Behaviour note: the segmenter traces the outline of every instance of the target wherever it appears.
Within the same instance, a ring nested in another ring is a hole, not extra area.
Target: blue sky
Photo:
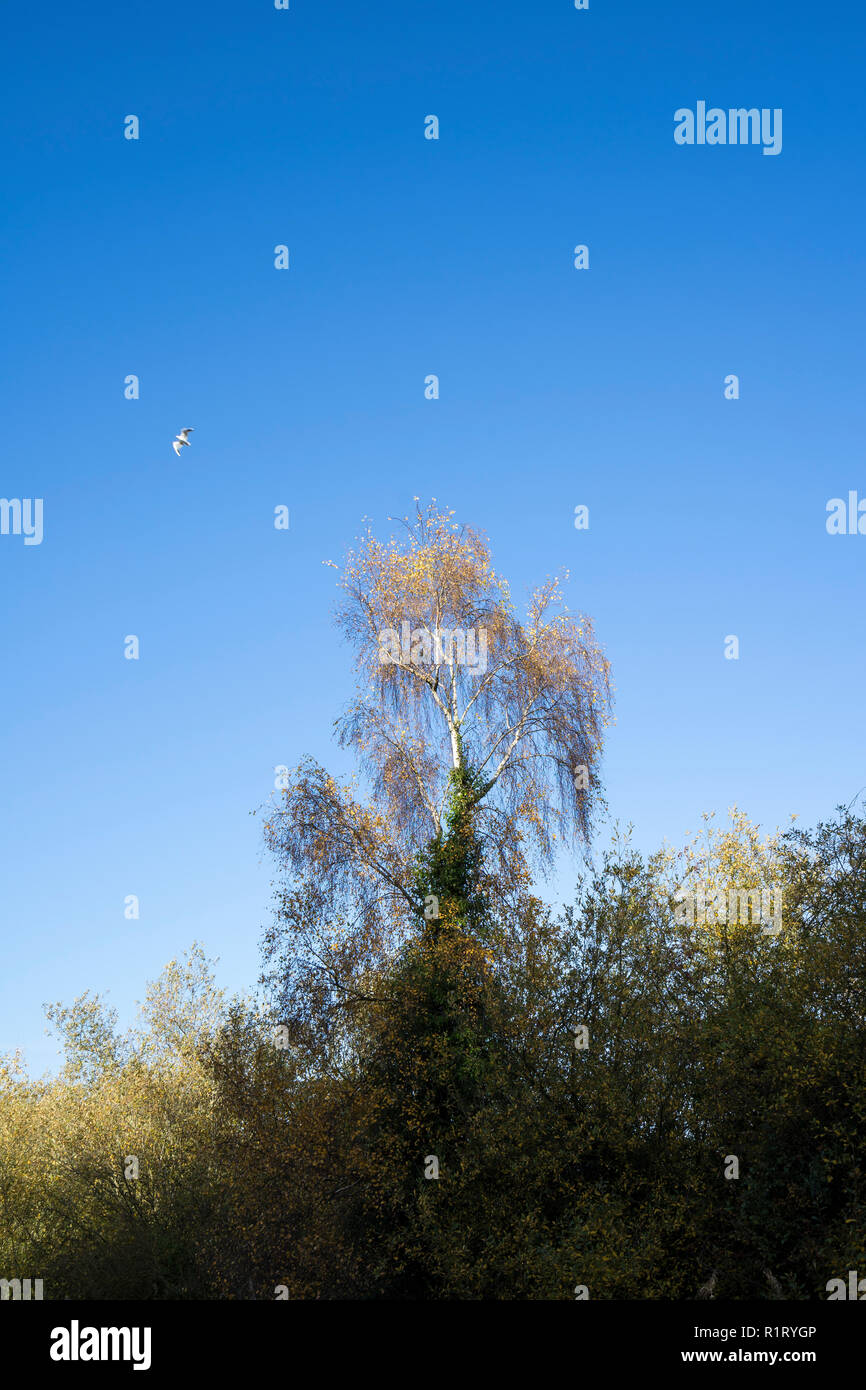
[[[14,7],[0,64],[5,177],[2,398],[5,441],[0,496],[45,499],[43,544],[1,535],[2,641],[0,860],[5,971],[0,986],[0,1052],[22,1046],[35,1072],[55,1063],[56,1044],[44,1036],[43,1002],[104,990],[125,1019],[165,961],[200,939],[229,990],[254,984],[273,877],[253,811],[270,794],[274,767],[309,754],[344,772],[330,727],[351,694],[351,662],[332,625],[337,562],[369,516],[378,527],[432,496],[490,535],[496,567],[519,597],[544,576],[567,565],[569,604],[590,613],[612,664],[618,699],[604,766],[609,807],[647,849],[697,828],[701,812],[737,804],[766,826],[818,819],[866,785],[863,733],[865,536],[828,536],[826,501],[866,487],[863,441],[864,18],[859,6],[733,0],[725,6],[535,0],[358,3],[354,0],[151,4]],[[674,144],[674,111],[697,104],[783,109],[783,151]],[[176,460],[169,441],[189,424],[194,445]],[[575,244],[590,246],[590,270],[573,269]],[[565,863],[551,894],[567,893],[575,871]],[[124,660],[123,639],[140,636],[140,661]],[[277,504],[290,507],[290,531],[272,528]],[[575,505],[590,507],[589,531],[574,530]],[[275,245],[290,246],[290,269],[274,269]],[[142,917],[124,921],[124,897],[135,893]],[[440,399],[424,400],[424,378],[439,375]],[[123,398],[127,374],[140,377],[140,400]],[[740,660],[724,660],[724,638],[739,636]],[[124,139],[126,115],[140,117],[140,140]],[[424,139],[426,115],[439,116],[440,140]],[[740,399],[723,398],[728,373],[740,377]]]

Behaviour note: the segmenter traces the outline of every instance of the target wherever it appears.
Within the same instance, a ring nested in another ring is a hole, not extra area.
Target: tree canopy
[[[124,1034],[105,1000],[93,994],[47,1011],[67,1057],[59,1075],[31,1080],[17,1056],[0,1063],[0,1268],[8,1278],[44,1277],[47,1298],[540,1299],[826,1298],[829,1282],[866,1267],[863,1157],[866,1141],[866,820],[848,806],[817,827],[765,834],[736,808],[680,848],[642,856],[625,833],[581,860],[573,905],[557,913],[541,899],[536,880],[560,842],[585,845],[601,795],[600,758],[610,707],[609,671],[586,618],[567,615],[555,580],[544,582],[519,618],[483,538],[431,508],[403,521],[403,536],[383,544],[367,533],[342,570],[340,622],[357,661],[359,690],[336,732],[357,757],[358,776],[344,785],[307,759],[297,766],[264,827],[277,871],[275,919],[264,935],[262,993],[226,999],[200,945],[170,964],[148,991],[137,1024]],[[778,928],[749,906],[771,884],[781,906]],[[739,911],[680,911],[684,893],[703,903],[736,901]]]

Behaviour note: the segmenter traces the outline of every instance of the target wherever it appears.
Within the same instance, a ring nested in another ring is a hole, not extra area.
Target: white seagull
[[[192,426],[181,430],[172,443],[172,446],[176,454],[180,456],[182,446],[189,446],[190,442],[187,437],[189,433],[194,432]]]

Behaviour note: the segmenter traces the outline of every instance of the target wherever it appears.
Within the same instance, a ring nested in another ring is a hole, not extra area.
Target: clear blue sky
[[[274,766],[312,756],[346,771],[330,727],[351,693],[350,659],[331,625],[336,562],[370,516],[377,526],[431,495],[491,536],[494,561],[518,595],[559,566],[570,566],[569,603],[592,614],[613,666],[618,702],[604,766],[609,806],[647,848],[697,828],[700,812],[737,804],[765,825],[816,820],[866,784],[863,729],[865,536],[828,536],[826,501],[866,487],[864,460],[864,19],[861,5],[744,0],[718,5],[508,0],[293,0],[287,12],[264,0],[151,0],[147,5],[11,6],[0,64],[5,183],[2,497],[45,499],[43,544],[2,535],[2,973],[0,1052],[21,1045],[36,1072],[54,1063],[56,1045],[43,1035],[42,1002],[105,989],[125,1020],[164,961],[201,939],[229,990],[255,983],[273,876],[252,811],[270,794]],[[697,104],[783,109],[783,151],[674,144],[674,111]],[[193,445],[177,460],[169,441],[191,424]],[[291,530],[273,530],[273,508],[290,506]],[[141,660],[123,659],[125,635],[140,636]],[[590,246],[590,270],[573,269],[575,244]],[[124,897],[140,897],[140,921],[123,920]],[[274,269],[274,246],[290,246],[290,270]],[[126,375],[140,376],[140,400],[123,399]],[[427,374],[440,375],[440,400],[424,400]],[[727,374],[740,376],[740,400],[723,399]],[[739,635],[740,660],[723,659],[726,635]],[[590,530],[573,529],[578,503],[590,506]],[[140,117],[140,140],[123,139],[126,115]],[[440,117],[439,142],[423,138],[428,114]]]

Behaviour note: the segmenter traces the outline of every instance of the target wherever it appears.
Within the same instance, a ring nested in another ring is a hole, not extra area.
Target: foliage
[[[0,1070],[0,1262],[8,1277],[45,1277],[50,1297],[273,1297],[280,1285],[294,1298],[568,1298],[583,1283],[593,1298],[692,1298],[711,1276],[717,1297],[822,1297],[828,1280],[865,1266],[863,1156],[866,1138],[866,1059],[863,986],[866,964],[866,821],[844,813],[812,832],[792,831],[775,841],[775,870],[784,886],[784,931],[775,940],[752,923],[727,932],[675,922],[670,853],[645,861],[621,841],[582,883],[575,906],[557,918],[527,894],[517,912],[488,905],[484,936],[461,930],[424,931],[405,943],[333,1029],[274,1046],[273,1021],[243,1001],[221,1004],[201,952],[170,968],[150,997],[155,1006],[134,1037],[118,1039],[108,1010],[91,998],[52,1014],[68,1040],[68,1066],[55,1078],[31,1082],[13,1057]],[[760,872],[765,846],[740,813],[703,853],[701,873]],[[129,1154],[141,1160],[137,1182],[123,1177]],[[739,1179],[723,1176],[729,1155],[739,1158]],[[588,1026],[588,1048],[574,1047],[579,1024]],[[438,1158],[439,1178],[424,1177],[430,1156]]]
[[[549,864],[556,834],[584,841],[600,794],[597,770],[609,696],[607,668],[586,621],[559,613],[557,584],[542,586],[521,623],[481,537],[431,508],[406,522],[407,541],[382,545],[368,534],[345,568],[342,620],[367,686],[339,727],[368,780],[369,799],[308,761],[295,770],[265,832],[278,866],[277,915],[264,940],[264,999],[225,999],[199,946],[150,985],[136,1026],[126,1035],[98,995],[47,1010],[66,1050],[60,1074],[32,1081],[17,1056],[0,1062],[0,1278],[43,1278],[50,1298],[564,1299],[585,1285],[592,1299],[822,1298],[829,1280],[866,1267],[863,1155],[866,1150],[866,820],[845,809],[817,829],[765,836],[735,807],[727,825],[645,859],[619,834],[599,863],[582,871],[574,905],[556,916],[532,890],[532,871]],[[486,626],[491,658],[484,672],[458,662],[379,661],[380,633],[406,621],[418,632]],[[677,890],[740,893],[772,885],[782,890],[782,930],[770,935],[754,917],[698,920],[677,910]]]

